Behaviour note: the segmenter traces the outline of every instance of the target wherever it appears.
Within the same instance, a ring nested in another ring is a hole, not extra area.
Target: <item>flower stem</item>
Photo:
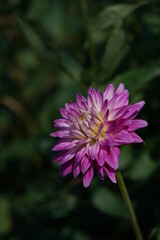
[[[135,234],[136,240],[143,240],[143,238],[137,221],[136,216],[134,212],[132,204],[130,198],[128,194],[127,189],[124,182],[123,178],[120,172],[118,170],[116,173],[116,176],[119,187],[120,190],[124,201],[126,205],[129,215],[133,230]]]
[[[95,74],[97,67],[97,66],[94,47],[92,40],[91,32],[90,27],[88,15],[88,9],[86,0],[81,0],[82,11],[83,13],[85,25],[87,36],[89,42],[89,46],[90,58],[93,68]]]

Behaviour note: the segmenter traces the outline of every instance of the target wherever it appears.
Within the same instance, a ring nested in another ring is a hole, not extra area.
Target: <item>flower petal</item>
[[[115,93],[117,93],[119,96],[122,92],[123,94],[124,88],[124,84],[122,83],[120,83]]]
[[[99,152],[99,153],[97,157],[97,162],[99,166],[103,166],[107,157],[108,151],[107,153],[107,148],[101,146]]]
[[[54,126],[57,127],[70,127],[72,125],[71,122],[65,119],[58,119],[54,121]]]
[[[76,158],[77,162],[78,162],[85,156],[87,149],[86,151],[86,147],[83,147],[77,151]]]
[[[77,102],[79,107],[85,110],[89,109],[88,108],[87,100],[82,96],[78,94],[77,95]]]
[[[87,188],[90,184],[92,180],[94,173],[94,169],[92,165],[83,176],[83,183],[84,187],[86,187]]]
[[[132,132],[130,133],[133,138],[133,143],[139,143],[143,142],[142,138],[137,134],[134,132]]]
[[[75,148],[77,147],[73,148],[68,151],[66,151],[66,152],[61,160],[61,164],[63,164],[67,162],[73,158],[75,156],[77,148]]]
[[[109,166],[115,170],[117,170],[119,166],[119,161],[120,151],[118,147],[110,147],[110,151],[105,160],[108,164]]]
[[[144,105],[146,103],[143,101],[141,101],[135,104],[131,105],[129,105],[129,107],[128,112],[122,117],[126,119],[127,118],[128,118],[132,119],[136,117],[139,112]]]
[[[122,94],[118,95],[114,104],[114,109],[116,109],[126,105],[128,105],[128,100],[129,94],[128,90],[125,90]]]
[[[88,153],[93,160],[96,159],[97,156],[99,152],[100,146],[98,141],[94,143],[89,143],[88,146]]]
[[[146,127],[148,124],[145,120],[135,119],[136,120],[132,120],[132,122],[128,129],[126,130],[129,131],[134,131],[140,128]]]
[[[114,145],[117,146],[123,145],[125,144],[129,144],[134,142],[134,140],[131,134],[132,133],[129,133],[125,130],[123,130],[119,132],[114,135]]]
[[[84,157],[81,161],[81,170],[83,174],[88,170],[91,165],[91,160],[89,160],[89,158],[87,155],[85,156]]]
[[[74,147],[75,145],[76,147],[77,140],[73,140],[75,141],[66,141],[65,143],[65,141],[57,143],[52,149],[52,150],[57,151],[62,150],[66,150]]]
[[[108,101],[113,97],[114,93],[114,88],[113,84],[109,84],[104,93],[103,94],[103,99],[106,100],[107,98]]]
[[[99,140],[100,145],[105,146],[113,146],[114,144],[114,138],[112,134],[108,134],[107,137],[103,138]]]
[[[90,86],[88,94],[88,98],[87,101],[88,99],[88,104],[90,108],[93,107],[94,107],[100,112],[102,107],[103,101],[102,96],[99,92],[98,90],[97,92],[92,88]]]
[[[60,166],[59,171],[60,175],[63,177],[64,177],[71,173],[72,171],[73,165],[73,161],[70,161]]]
[[[73,173],[75,179],[80,173],[80,164],[74,164],[73,167]]]
[[[115,170],[111,169],[109,166],[105,165],[103,169],[104,169],[104,171],[112,182],[114,183],[118,183],[117,182],[115,174]]]

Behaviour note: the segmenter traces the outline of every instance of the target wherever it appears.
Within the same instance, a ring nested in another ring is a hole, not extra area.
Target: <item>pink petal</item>
[[[80,165],[78,164],[79,165],[75,164],[73,166],[73,174],[75,178],[80,174]]]
[[[137,134],[134,132],[132,132],[130,133],[133,138],[134,142],[133,140],[133,143],[139,143],[143,142],[142,138]]]
[[[103,94],[103,99],[106,100],[107,98],[108,101],[113,97],[114,93],[114,88],[113,84],[109,84],[104,93]]]
[[[67,150],[63,157],[61,161],[61,164],[63,164],[67,162],[73,158],[75,156],[77,148],[74,148],[70,149],[68,152]]]
[[[61,161],[61,160],[64,156],[66,151],[62,151],[64,152],[59,152],[55,158],[54,157],[53,163],[56,163]]]
[[[61,131],[57,131],[50,134],[50,136],[55,137],[60,137],[60,138],[64,137],[68,137],[69,135],[69,131],[67,130],[59,130]]]
[[[117,122],[115,121],[107,121],[105,125],[106,125],[107,129],[106,133],[107,132],[110,132],[108,133],[113,132],[117,125]]]
[[[110,166],[105,165],[107,166],[103,166],[105,167],[103,168],[105,172],[109,178],[113,183],[117,183],[116,176],[115,175],[115,171],[112,169],[108,167]]]
[[[120,152],[119,148],[115,147],[110,147],[110,151],[105,160],[108,164],[109,166],[115,170],[117,170],[119,166],[119,160]]]
[[[117,121],[117,126],[115,128],[115,132],[118,132],[122,130],[126,130],[126,128],[128,132],[128,127],[132,122],[132,120],[128,120],[127,118],[127,120],[123,119],[121,119]]]
[[[85,155],[86,153],[86,147],[82,147],[84,148],[78,150],[76,155],[76,159],[78,163]]]
[[[116,109],[117,108],[124,107],[122,106],[128,105],[128,100],[129,94],[128,90],[125,90],[122,94],[118,95],[116,100],[114,104],[114,108]]]
[[[60,109],[61,114],[64,118],[68,118],[68,113],[67,109],[63,108]]]
[[[75,141],[69,142],[71,141],[67,142],[63,141],[65,142],[61,142],[55,145],[52,149],[52,150],[57,151],[62,150],[66,150],[74,147],[75,145],[76,147],[77,141],[76,139]]]
[[[132,119],[136,117],[136,116],[144,105],[146,103],[143,101],[141,101],[137,103],[132,105],[129,105],[128,113],[126,113],[124,117],[125,119],[128,118]]]
[[[54,126],[57,127],[70,127],[72,125],[71,122],[68,121],[64,119],[58,119],[54,121]]]
[[[108,153],[106,148],[105,148],[101,146],[99,152],[99,153],[96,159],[97,159],[97,162],[99,166],[103,166],[105,162],[105,160],[107,156]]]
[[[77,102],[79,107],[85,110],[89,109],[88,108],[87,100],[82,96],[78,94],[77,95]]]
[[[133,142],[134,140],[131,134],[124,130],[123,130],[119,132],[114,135],[114,142],[115,146],[119,146],[125,144],[129,144]]]
[[[88,104],[90,108],[93,107],[95,107],[100,113],[102,106],[103,102],[102,101],[102,96],[99,92],[98,90],[97,92],[92,88],[90,86],[88,94],[88,98],[87,101],[88,99]]]
[[[128,129],[128,131],[134,131],[140,128],[146,127],[148,124],[145,120],[135,119],[136,120],[132,120],[132,122]]]
[[[99,140],[100,145],[105,146],[113,146],[114,144],[114,138],[112,134],[107,134],[107,137]]]
[[[81,170],[83,174],[88,170],[91,165],[91,161],[89,159],[87,155],[81,160]]]
[[[104,116],[105,115],[107,111],[108,100],[106,99],[103,103],[102,105],[101,112]]]
[[[112,109],[114,109],[114,105],[118,96],[118,94],[116,94],[113,96],[114,97],[110,99],[108,103],[108,108],[111,112]]]
[[[59,171],[60,175],[63,177],[64,177],[71,173],[72,171],[73,162],[71,161],[68,162],[60,166]]]
[[[129,106],[125,106],[123,107],[122,107],[118,109],[114,109],[111,111],[110,111],[108,119],[111,120],[116,120],[123,117],[125,115],[129,112]]]
[[[93,143],[89,143],[88,146],[88,153],[94,161],[95,158],[96,159],[97,156],[99,152],[100,146],[99,147],[99,142],[97,141],[98,142],[91,144]]]
[[[103,167],[100,167],[97,163],[96,165],[96,169],[99,176],[101,180],[105,180],[104,179]]]
[[[120,83],[117,89],[116,93],[119,95],[122,93],[123,93],[124,89],[124,84],[121,83],[121,85]]]
[[[94,174],[94,170],[92,166],[88,169],[88,170],[83,176],[83,183],[84,187],[86,187],[87,188],[90,184]]]

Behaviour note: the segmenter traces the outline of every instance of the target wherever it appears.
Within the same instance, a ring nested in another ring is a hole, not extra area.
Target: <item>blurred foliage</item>
[[[139,117],[146,119],[149,124],[148,128],[139,131],[140,135],[144,138],[146,145],[141,144],[132,146],[121,147],[120,167],[125,179],[145,239],[160,240],[160,196],[159,192],[160,178],[160,136],[159,120],[160,116],[160,98],[159,94],[160,84],[160,0],[145,1],[127,0],[121,1],[87,0],[88,15],[85,21],[81,1],[65,0],[0,0],[0,141],[0,239],[9,240],[31,239],[60,240],[64,239],[73,240],[134,239],[128,216],[117,186],[110,183],[107,178],[102,183],[96,175],[89,189],[83,189],[81,177],[76,180],[71,176],[63,179],[58,176],[58,167],[52,164],[55,155],[50,151],[55,141],[48,136],[53,130],[53,120],[60,117],[59,109],[64,106],[64,103],[75,99],[77,93],[87,95],[87,90],[90,85],[104,90],[108,83],[113,82],[116,86],[122,81],[129,90],[131,103],[144,99],[146,104]],[[93,59],[94,53],[96,68],[92,67]],[[93,49],[89,49],[92,41]]]

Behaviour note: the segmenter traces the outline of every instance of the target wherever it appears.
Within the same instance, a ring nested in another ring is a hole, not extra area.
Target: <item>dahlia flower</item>
[[[121,83],[115,93],[114,91],[114,87],[111,83],[104,92],[97,91],[90,87],[88,93],[87,99],[78,94],[77,97],[77,102],[73,102],[70,104],[66,103],[64,108],[60,109],[62,118],[54,121],[54,126],[60,129],[50,135],[53,137],[57,137],[58,141],[52,150],[55,151],[59,151],[54,161],[54,163],[60,162],[60,170],[59,168],[60,175],[64,177],[72,172],[75,178],[81,173],[82,173],[84,187],[88,187],[90,184],[96,170],[101,180],[104,180],[104,172],[112,182],[116,183],[115,173],[119,166],[119,161],[120,151],[119,147],[126,144],[144,142],[135,132],[135,130],[148,126],[146,121],[135,118],[143,106],[145,101],[138,102],[132,105],[128,103],[129,91],[124,89],[124,85]]]

